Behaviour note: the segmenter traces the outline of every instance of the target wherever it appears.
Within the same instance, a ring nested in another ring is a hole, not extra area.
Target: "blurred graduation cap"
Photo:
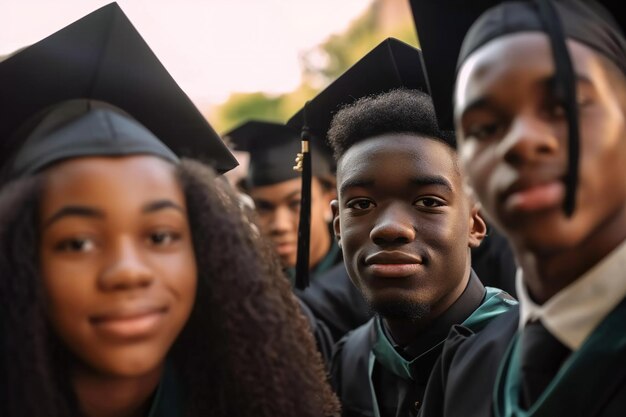
[[[350,105],[360,98],[383,93],[398,88],[416,89],[427,92],[426,78],[421,71],[421,54],[419,50],[394,38],[387,38],[362,58],[310,101],[287,122],[288,126],[302,130],[302,193],[298,239],[298,251],[296,269],[296,287],[301,288],[308,286],[309,262],[310,211],[310,191],[311,175],[307,168],[310,163],[310,155],[306,150],[310,148],[310,137],[315,142],[321,142],[327,145],[327,134],[334,116],[343,106]]]
[[[301,175],[293,169],[294,156],[300,151],[299,131],[283,124],[254,120],[250,120],[224,134],[224,139],[232,144],[234,150],[250,152],[248,171],[245,181],[248,187],[254,187],[270,185],[297,178]],[[314,142],[310,148],[313,154],[312,175],[319,177],[332,175],[330,151],[325,147],[319,146]]]
[[[572,37],[593,47],[609,56],[622,70],[626,69],[626,61],[623,56],[624,50],[624,31],[626,16],[618,12],[616,2],[588,0],[533,0],[514,2],[491,0],[475,0],[471,1],[457,0],[410,0],[411,8],[424,58],[425,68],[439,123],[442,129],[454,128],[453,115],[453,94],[459,57],[462,61],[474,50],[492,39],[523,30],[543,30],[549,38],[554,59],[557,84],[556,90],[562,96],[568,124],[569,145],[568,150],[569,169],[565,180],[566,190],[563,210],[569,216],[575,211],[575,198],[578,179],[579,135],[574,72],[564,38]],[[498,5],[498,12],[492,12]],[[491,13],[484,13],[491,8]]]
[[[109,103],[130,114],[178,155],[199,158],[209,163],[218,171],[225,172],[237,165],[236,160],[222,141],[198,110],[169,74],[116,3],[112,3],[99,9],[37,43],[21,50],[0,63],[0,166],[5,165],[9,157],[21,145],[19,136],[14,133],[26,121],[49,106],[71,99],[89,99]]]

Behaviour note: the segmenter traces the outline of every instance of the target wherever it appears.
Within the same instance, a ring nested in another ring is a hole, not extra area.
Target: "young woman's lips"
[[[560,181],[552,181],[542,184],[536,185],[516,191],[511,193],[505,198],[504,205],[506,211],[515,212],[532,212],[546,209],[560,205],[565,194],[565,189],[564,184]]]
[[[144,309],[132,312],[127,312],[108,314],[94,317],[90,320],[96,331],[104,336],[108,338],[119,340],[127,340],[147,337],[156,333],[169,310],[165,307],[154,308]]]

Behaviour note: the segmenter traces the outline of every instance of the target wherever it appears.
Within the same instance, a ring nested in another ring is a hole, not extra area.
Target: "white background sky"
[[[372,0],[119,0],[118,3],[171,74],[192,100],[198,104],[218,104],[224,101],[231,92],[265,91],[271,93],[287,92],[296,88],[300,82],[299,54],[322,42],[330,35],[342,31],[368,7]],[[96,9],[109,3],[109,0],[0,0],[0,55],[9,53],[20,47],[36,42]]]

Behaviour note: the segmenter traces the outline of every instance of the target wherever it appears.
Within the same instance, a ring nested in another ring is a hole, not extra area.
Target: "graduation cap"
[[[299,156],[302,173],[302,192],[298,238],[298,247],[296,269],[296,287],[303,288],[308,285],[309,263],[310,211],[310,190],[311,184],[309,143],[311,138],[314,142],[327,144],[327,134],[334,116],[337,111],[363,97],[379,94],[398,88],[416,89],[427,92],[426,79],[420,70],[421,66],[421,55],[419,50],[394,38],[388,38],[379,44],[304,106],[300,111],[290,118],[287,124],[295,129],[301,129],[302,151]]]
[[[363,97],[384,93],[397,88],[416,89],[428,93],[426,78],[420,70],[422,65],[421,51],[395,38],[387,38],[379,44],[311,100],[307,105],[306,124],[316,141],[327,143],[327,134],[334,116],[343,106],[349,105]],[[304,107],[288,120],[287,125],[300,130],[304,125]]]
[[[566,192],[563,209],[568,217],[574,212],[576,188],[578,180],[579,134],[574,71],[565,41],[566,37],[575,39],[603,53],[626,72],[626,42],[623,34],[625,17],[616,11],[618,6],[608,1],[603,2],[614,15],[610,15],[600,2],[592,0],[533,0],[514,2],[507,2],[492,0],[474,0],[470,2],[461,0],[410,0],[413,15],[424,58],[426,71],[439,123],[442,129],[453,129],[453,96],[457,67],[475,50],[489,41],[510,33],[533,30],[543,30],[549,38],[555,65],[556,90],[562,95],[568,126],[569,143],[568,150],[569,169],[565,180]],[[616,17],[622,18],[620,22],[614,21]]]
[[[7,168],[8,179],[26,176],[36,173],[55,163],[66,159],[84,156],[106,156],[153,155],[175,164],[179,163],[179,158],[151,132],[125,112],[107,103],[85,99],[77,99],[63,102],[45,109],[18,130],[19,141],[22,145]]]
[[[39,42],[23,49],[0,63],[0,166],[6,165],[10,155],[16,152],[25,137],[14,134],[22,124],[43,109],[66,100],[87,99],[109,103],[129,114],[180,156],[191,156],[209,162],[217,171],[224,172],[238,165],[236,160],[206,120],[169,74],[115,2],[101,8]]]
[[[274,184],[297,178],[301,175],[292,168],[294,157],[300,150],[299,131],[283,124],[252,120],[244,123],[223,135],[225,140],[231,143],[235,150],[249,152],[250,157],[246,183],[247,187],[254,187]],[[332,174],[330,158],[330,151],[314,142],[311,151],[314,155],[312,169],[312,176],[324,177]]]

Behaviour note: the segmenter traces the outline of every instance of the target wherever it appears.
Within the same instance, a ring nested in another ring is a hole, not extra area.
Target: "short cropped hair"
[[[405,89],[397,89],[377,95],[364,97],[349,105],[345,106],[334,116],[328,134],[328,140],[334,151],[334,155],[337,160],[354,144],[369,138],[385,134],[404,133],[430,137],[445,143],[454,149],[454,133],[450,131],[443,131],[439,128],[431,97],[421,91]]]

